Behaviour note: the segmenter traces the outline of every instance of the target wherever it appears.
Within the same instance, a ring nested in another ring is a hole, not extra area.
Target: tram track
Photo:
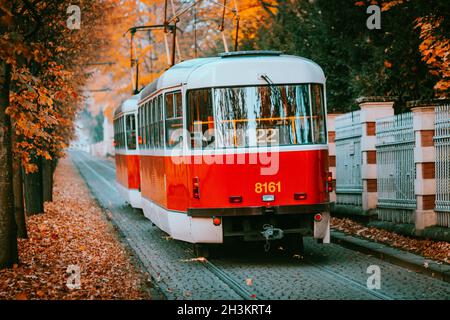
[[[395,299],[381,292],[375,291],[371,289],[352,279],[334,271],[330,268],[325,266],[318,265],[315,263],[311,261],[304,261],[305,263],[315,267],[332,276],[334,280],[342,283],[349,284],[358,288],[362,291],[366,292],[380,300],[393,300]]]

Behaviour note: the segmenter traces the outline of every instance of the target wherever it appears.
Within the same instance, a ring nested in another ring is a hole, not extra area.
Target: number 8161
[[[281,182],[279,181],[277,182],[272,182],[256,183],[255,186],[255,191],[257,194],[264,193],[268,193],[281,192]]]

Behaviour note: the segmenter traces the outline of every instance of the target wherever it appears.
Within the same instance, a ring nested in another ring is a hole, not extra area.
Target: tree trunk
[[[53,179],[53,169],[52,160],[47,160],[43,158],[42,159],[42,187],[43,201],[45,202],[49,201],[50,202],[52,201]]]
[[[33,173],[25,174],[24,177],[25,204],[27,215],[39,214],[44,212],[43,202],[42,185],[42,167],[40,163],[41,162],[38,157],[34,157],[31,163],[38,165],[38,171]]]
[[[23,187],[22,175],[21,168],[21,160],[13,156],[13,187],[14,201],[15,219],[17,227],[17,238],[28,238],[26,224],[25,212],[24,208]],[[17,137],[13,129],[11,132],[11,145],[14,150],[14,145],[17,140]]]
[[[10,72],[10,66],[1,60],[0,65],[0,268],[9,267],[18,262],[18,254],[16,232],[16,227],[14,211],[14,203],[12,173],[12,166],[11,131],[10,118],[5,112],[9,104]]]

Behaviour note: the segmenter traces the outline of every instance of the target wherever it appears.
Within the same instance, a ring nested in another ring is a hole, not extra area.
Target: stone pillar
[[[336,194],[335,190],[336,182],[336,158],[335,135],[336,135],[335,128],[335,118],[341,114],[336,113],[332,113],[327,115],[328,140],[329,154],[329,170],[332,174],[333,182],[333,191],[330,195],[330,202],[336,202]]]
[[[415,134],[415,140],[414,159],[416,168],[415,191],[417,206],[414,215],[416,230],[422,230],[428,226],[432,226],[436,224],[436,214],[434,210],[435,204],[436,185],[435,176],[435,149],[434,144],[435,124],[435,112],[436,102],[424,101],[413,101],[408,104],[413,114],[413,126]]]
[[[361,112],[361,123],[362,127],[361,146],[362,159],[361,170],[361,175],[363,182],[362,205],[363,211],[371,210],[376,208],[378,199],[377,194],[377,177],[376,154],[376,120],[394,115],[393,102],[394,99],[387,97],[364,97],[357,100],[359,104]]]

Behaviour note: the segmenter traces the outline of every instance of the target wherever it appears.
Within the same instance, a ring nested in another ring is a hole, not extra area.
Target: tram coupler
[[[275,228],[271,225],[264,225],[263,227],[263,231],[261,231],[262,236],[267,240],[278,240],[283,238],[284,237],[284,233],[282,229],[276,228]]]
[[[263,226],[263,231],[261,231],[261,235],[265,238],[266,242],[264,246],[265,251],[268,252],[270,249],[270,240],[279,240],[283,238],[284,234],[283,230],[278,228],[274,228],[273,225],[272,225],[267,224]]]

